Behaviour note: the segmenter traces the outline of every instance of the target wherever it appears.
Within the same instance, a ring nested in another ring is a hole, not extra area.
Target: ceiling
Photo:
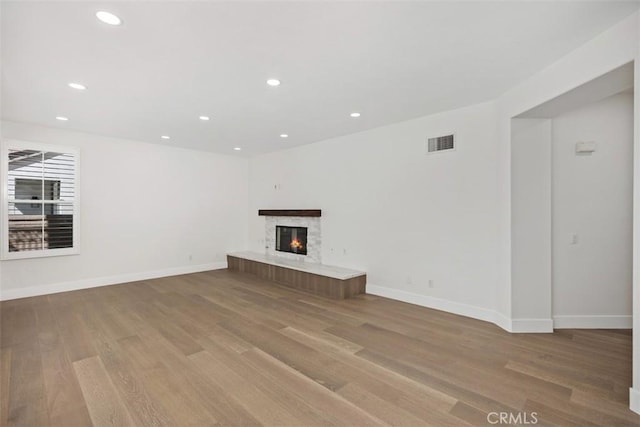
[[[634,83],[634,63],[631,62],[615,69],[531,109],[520,114],[515,118],[553,118],[586,105],[596,102],[619,93],[633,93]]]
[[[531,2],[268,2],[25,2],[1,2],[2,119],[236,155],[253,155],[301,145],[492,99],[639,9],[638,2],[587,1]],[[109,26],[95,19],[97,10],[108,10],[123,19],[122,26]],[[68,88],[69,81],[87,85],[85,92]],[[282,80],[280,87],[270,87],[265,82],[270,78]],[[55,119],[56,115],[70,118],[65,123]],[[209,122],[197,119],[201,115],[211,116]],[[349,117],[355,111],[362,113],[360,118]]]

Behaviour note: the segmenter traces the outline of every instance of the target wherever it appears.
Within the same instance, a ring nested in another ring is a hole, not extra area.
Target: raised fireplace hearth
[[[349,298],[366,292],[366,273],[336,266],[325,265],[321,263],[321,209],[307,209],[287,210],[279,209],[277,210],[259,210],[258,214],[265,217],[265,253],[244,252],[232,253],[227,256],[229,270],[249,273],[300,290],[336,299]]]
[[[251,252],[237,252],[227,254],[228,270],[251,274],[276,283],[302,291],[334,299],[342,299],[354,297],[366,292],[366,272],[344,268],[314,263],[290,261],[282,258]]]

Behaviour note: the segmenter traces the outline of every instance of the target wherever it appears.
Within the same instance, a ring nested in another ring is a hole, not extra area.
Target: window
[[[2,259],[12,259],[73,254],[78,253],[78,173],[79,151],[68,147],[57,147],[48,145],[15,141],[5,141],[2,150],[2,182],[3,186],[2,229]]]

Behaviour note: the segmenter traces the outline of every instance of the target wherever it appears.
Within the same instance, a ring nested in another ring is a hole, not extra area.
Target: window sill
[[[76,255],[80,255],[79,249],[75,248],[66,248],[62,249],[58,249],[38,250],[31,251],[13,252],[7,252],[2,254],[1,260],[4,261],[23,259],[41,258],[61,256]]]

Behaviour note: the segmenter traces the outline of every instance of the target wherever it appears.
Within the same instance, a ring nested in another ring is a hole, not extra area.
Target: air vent
[[[454,137],[454,133],[449,135],[441,136],[438,137],[428,138],[427,143],[427,153],[431,153],[450,150],[455,150]]]

